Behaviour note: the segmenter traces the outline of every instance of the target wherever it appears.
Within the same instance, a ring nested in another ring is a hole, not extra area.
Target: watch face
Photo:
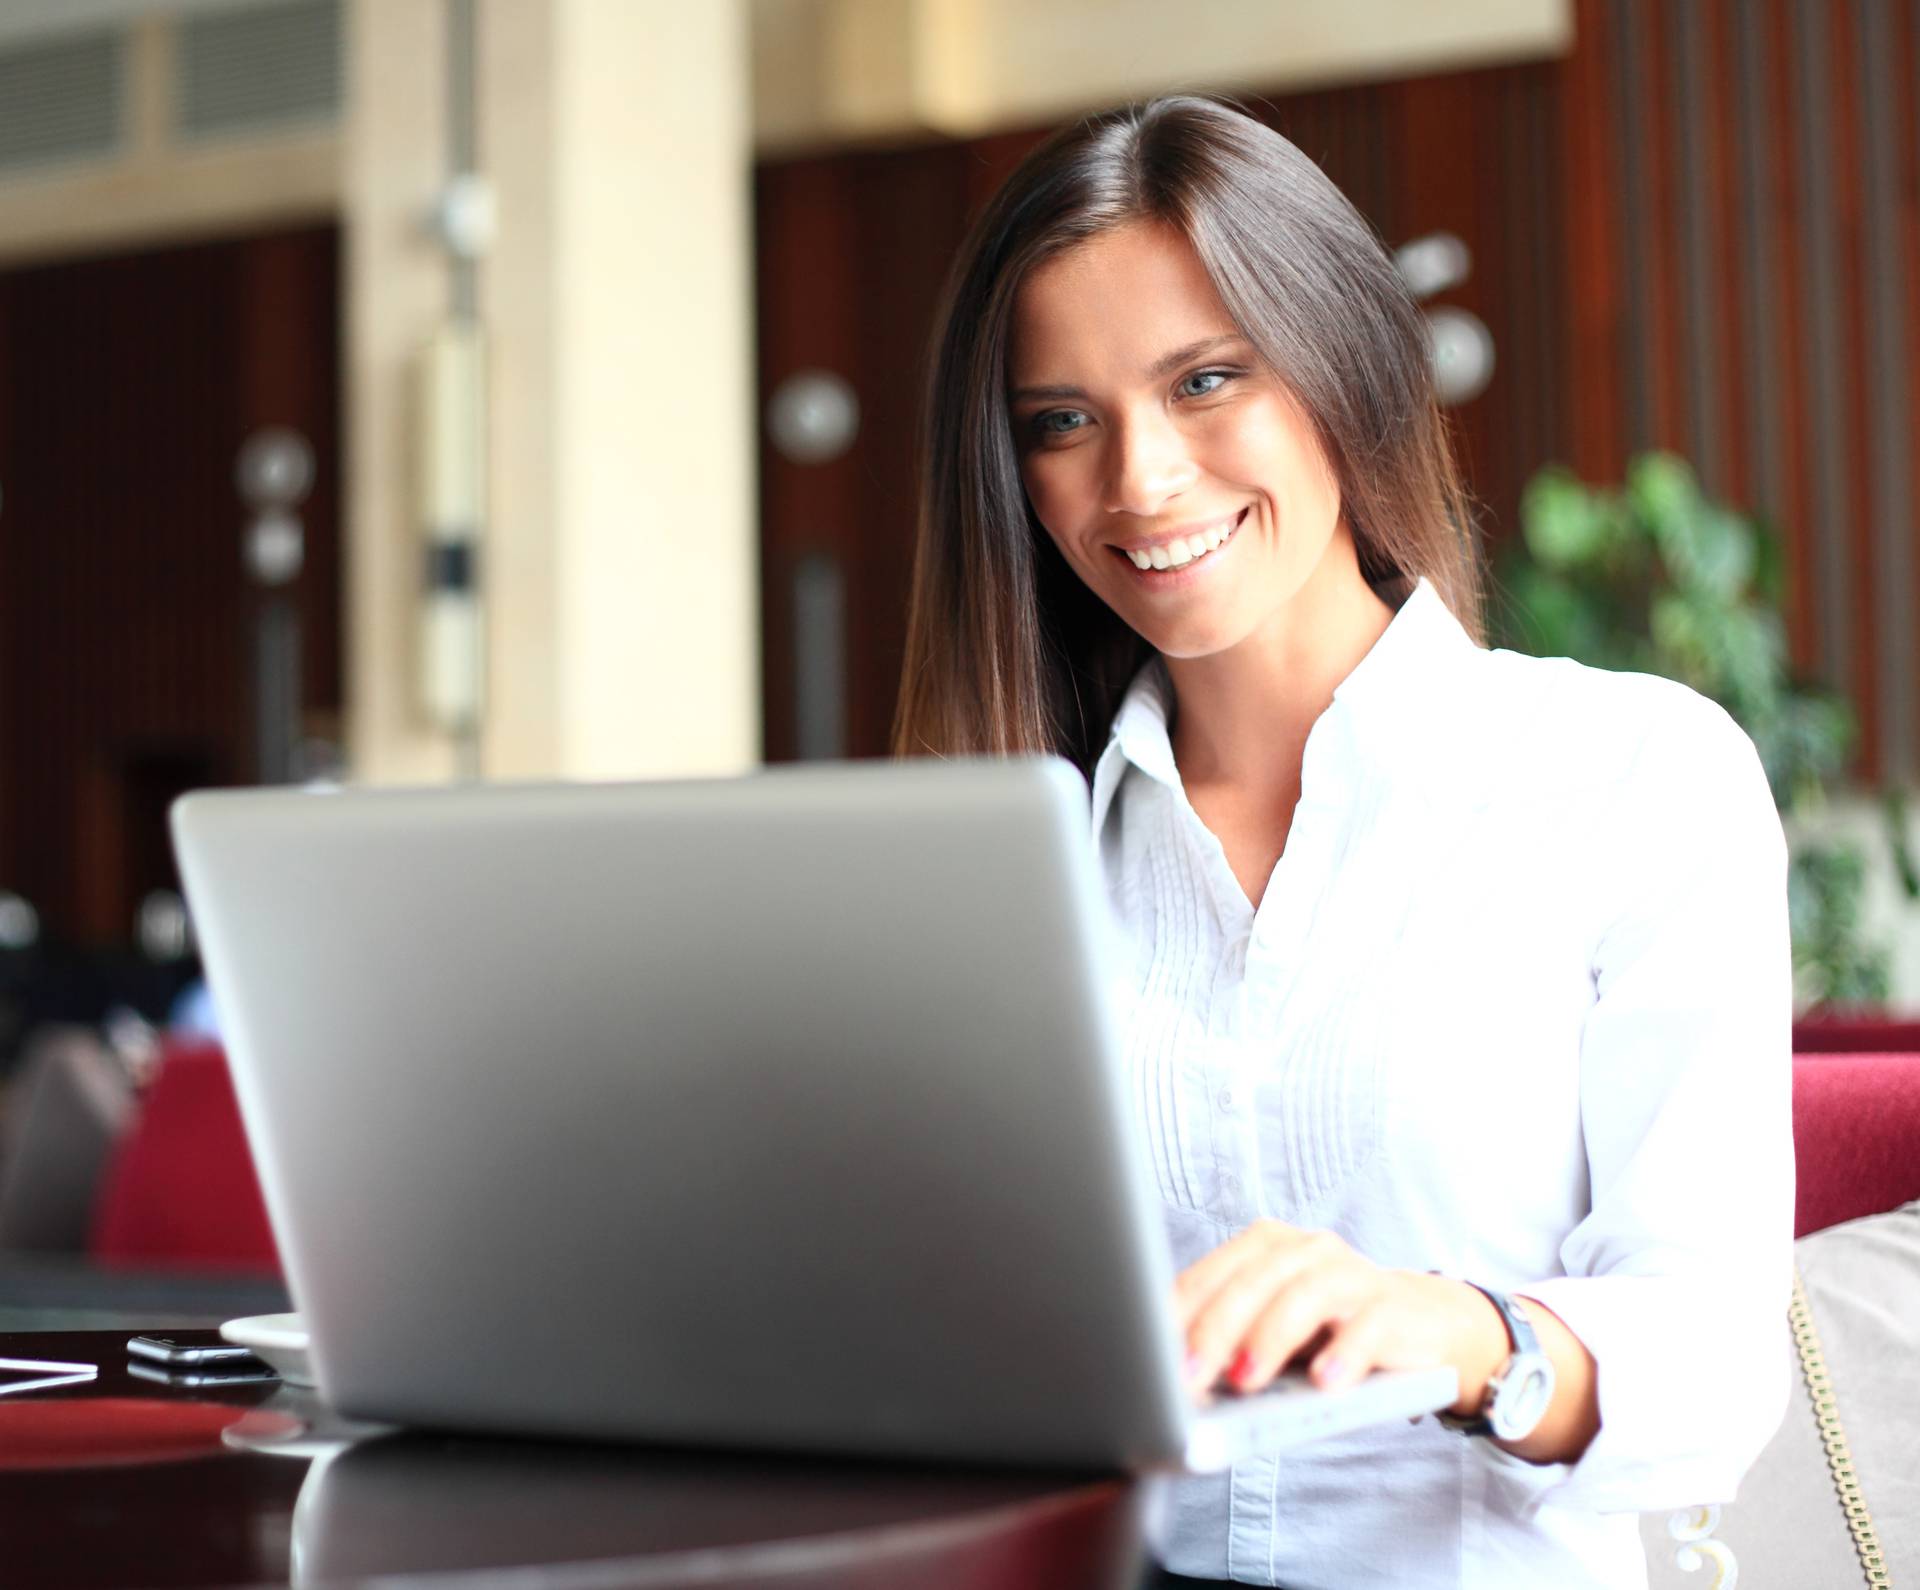
[[[1510,1360],[1494,1395],[1487,1417],[1498,1439],[1511,1441],[1522,1439],[1537,1427],[1551,1403],[1555,1387],[1555,1376],[1551,1360],[1543,1353],[1516,1353]]]

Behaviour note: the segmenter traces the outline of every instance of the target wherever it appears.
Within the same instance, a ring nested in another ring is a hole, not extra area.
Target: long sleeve
[[[1646,747],[1648,777],[1633,782],[1659,799],[1657,808],[1623,813],[1620,831],[1599,848],[1611,882],[1592,962],[1596,994],[1580,1045],[1580,1106],[1592,1204],[1559,1251],[1566,1275],[1515,1288],[1551,1308],[1595,1356],[1601,1429],[1584,1455],[1535,1496],[1535,1504],[1635,1512],[1732,1499],[1742,1476],[1780,1424],[1791,1380],[1784,1316],[1790,1291],[1794,1179],[1791,1131],[1791,974],[1783,834],[1751,742],[1718,708],[1705,703]],[[1480,1441],[1497,1464],[1523,1461]]]

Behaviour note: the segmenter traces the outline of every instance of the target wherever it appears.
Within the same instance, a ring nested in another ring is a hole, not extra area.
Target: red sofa
[[[1920,1197],[1920,1052],[1878,1053],[1797,1054],[1794,1069],[1794,1129],[1797,1177],[1796,1236],[1899,1206]]]

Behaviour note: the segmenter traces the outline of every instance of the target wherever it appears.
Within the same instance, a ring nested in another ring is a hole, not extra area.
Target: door
[[[167,804],[187,787],[255,782],[263,771],[263,747],[337,738],[340,690],[338,537],[338,229],[329,223],[251,236],[0,270],[0,888],[26,897],[52,941],[98,947],[128,943],[140,902],[155,888],[176,887],[165,825]],[[237,464],[248,439],[283,431],[278,472],[244,502]],[[277,494],[290,499],[248,565],[246,540]],[[310,462],[304,484],[288,466],[287,446]],[[263,709],[290,721],[264,724]]]

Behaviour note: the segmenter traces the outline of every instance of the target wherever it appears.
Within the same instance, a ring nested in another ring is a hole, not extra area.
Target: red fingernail
[[[1250,1351],[1242,1349],[1233,1360],[1228,1370],[1228,1378],[1238,1386],[1253,1378],[1255,1364],[1254,1358]]]

